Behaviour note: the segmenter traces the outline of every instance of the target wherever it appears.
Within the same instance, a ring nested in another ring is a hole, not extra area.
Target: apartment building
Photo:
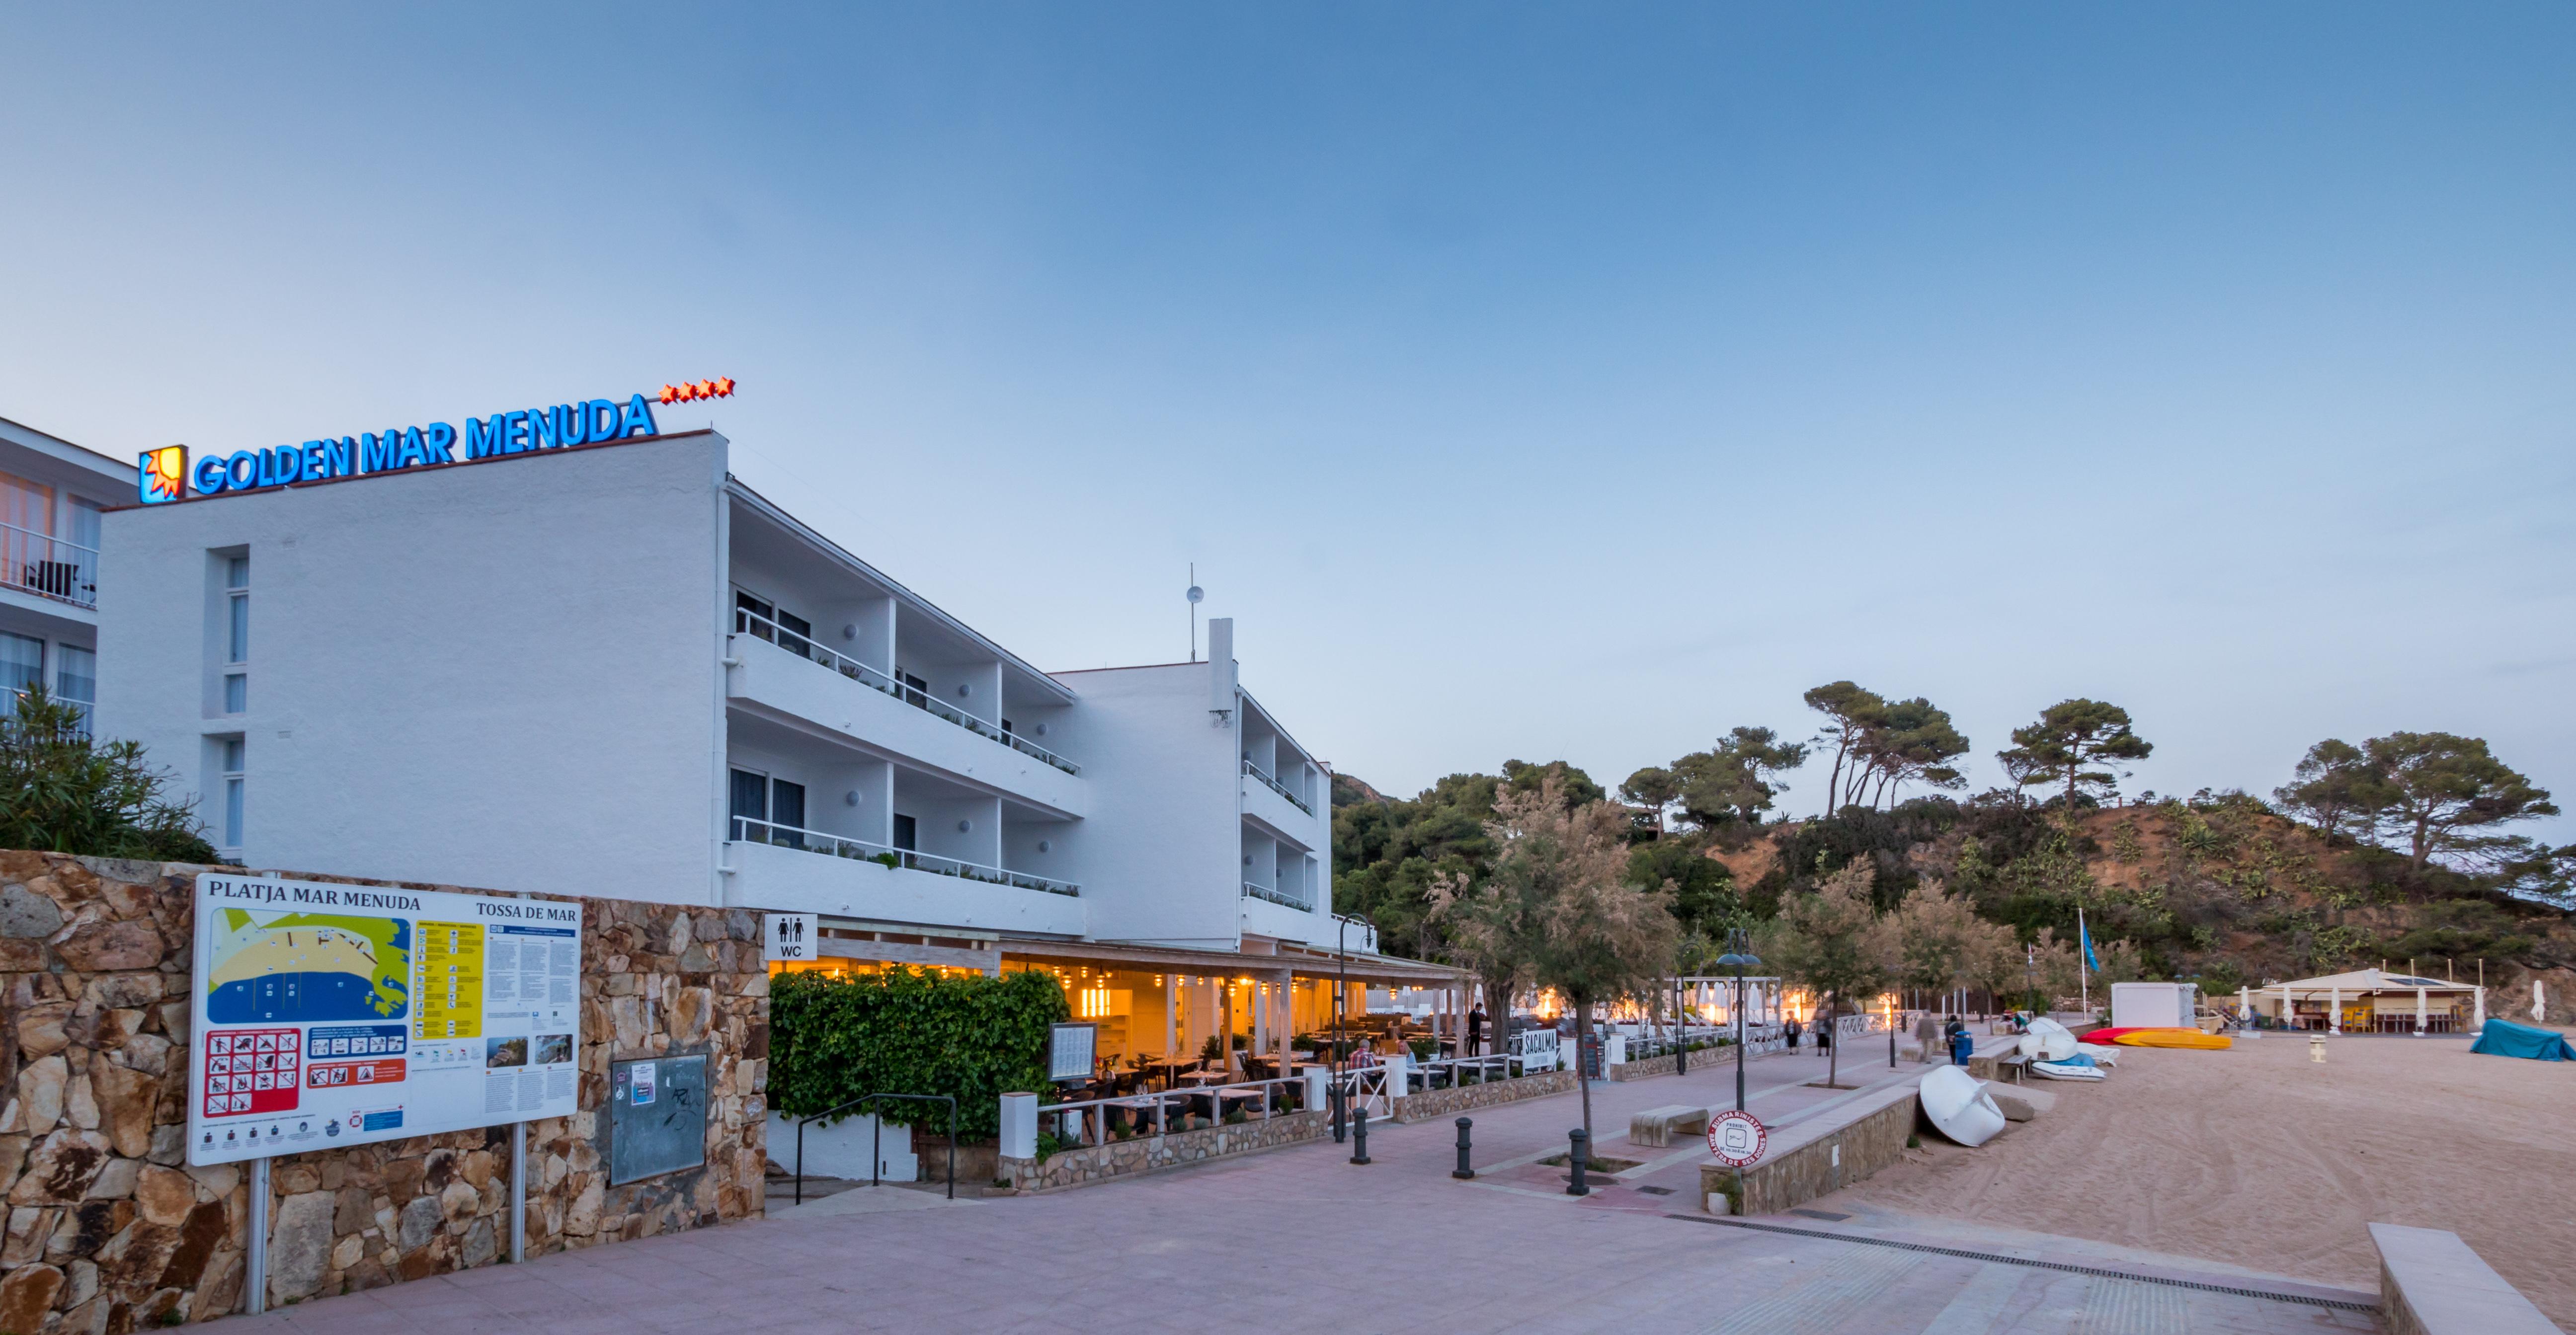
[[[8,715],[16,693],[40,684],[58,698],[88,706],[96,700],[100,547],[103,510],[133,495],[135,468],[22,424],[0,418],[0,684],[9,694],[0,698],[0,716]]]
[[[1111,1052],[1172,1051],[1219,1032],[1256,1034],[1264,1051],[1327,1013],[1326,972],[1385,983],[1442,983],[1449,970],[1376,956],[1370,932],[1331,915],[1329,776],[1312,751],[1244,686],[1227,621],[1211,622],[1208,661],[1050,674],[962,622],[729,475],[726,438],[703,431],[633,437],[131,506],[108,513],[106,571],[118,590],[103,627],[102,726],[190,776],[226,858],[260,868],[818,914],[826,967],[1046,968],[1086,995]]]

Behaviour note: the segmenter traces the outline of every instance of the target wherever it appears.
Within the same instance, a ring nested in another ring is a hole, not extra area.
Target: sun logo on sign
[[[730,397],[734,394],[735,383],[731,378],[719,378],[696,382],[683,382],[677,385],[665,384],[660,390],[659,401],[664,404]]]
[[[188,450],[183,444],[142,452],[138,457],[138,486],[141,502],[148,504],[175,501],[184,498]]]

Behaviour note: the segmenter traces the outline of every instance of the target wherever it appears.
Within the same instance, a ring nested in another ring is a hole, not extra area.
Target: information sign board
[[[572,1114],[576,1111],[581,909],[572,903],[206,873],[197,877],[188,1120],[188,1162],[203,1165]]]

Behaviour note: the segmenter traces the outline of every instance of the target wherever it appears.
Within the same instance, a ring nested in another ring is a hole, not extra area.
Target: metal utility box
[[[2164,982],[2124,982],[2111,985],[2111,1027],[2188,1028],[2195,1025],[2199,989],[2196,984]]]
[[[695,1055],[613,1063],[609,1105],[609,1184],[616,1185],[703,1165],[708,1110],[706,1056]]]

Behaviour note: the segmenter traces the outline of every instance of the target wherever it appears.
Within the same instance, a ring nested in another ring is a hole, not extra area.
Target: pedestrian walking
[[[1479,1000],[1471,1009],[1466,1018],[1466,1055],[1471,1057],[1481,1055],[1482,1036],[1487,1017]]]
[[[1941,1030],[1937,1021],[1927,1010],[1920,1017],[1915,1028],[1915,1037],[1918,1045],[1917,1064],[1928,1064],[1934,1055],[1941,1036]]]

